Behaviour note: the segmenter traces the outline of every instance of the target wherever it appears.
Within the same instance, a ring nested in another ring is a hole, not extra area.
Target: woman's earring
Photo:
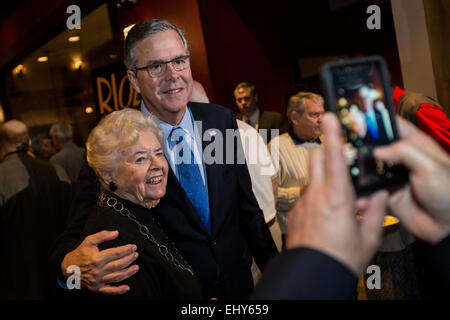
[[[115,182],[111,181],[109,184],[109,189],[113,192],[115,192],[117,189],[118,188]]]

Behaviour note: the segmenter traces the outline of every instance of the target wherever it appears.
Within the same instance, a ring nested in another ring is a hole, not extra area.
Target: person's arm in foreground
[[[387,198],[387,191],[377,192],[365,202],[366,211],[362,222],[358,222],[355,216],[356,208],[355,194],[351,183],[342,149],[342,141],[340,125],[335,115],[325,114],[323,122],[323,129],[325,140],[324,149],[318,148],[311,151],[310,166],[310,184],[302,194],[302,196],[289,213],[289,226],[287,240],[288,250],[269,264],[251,298],[256,299],[351,299],[356,297],[357,276],[361,275],[375,252],[381,240],[383,218],[385,213]]]

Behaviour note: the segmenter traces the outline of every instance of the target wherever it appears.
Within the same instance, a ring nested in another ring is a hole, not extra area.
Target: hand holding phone
[[[325,97],[325,105],[328,110],[336,113],[341,123],[344,133],[344,151],[352,180],[357,196],[369,195],[377,190],[383,189],[394,190],[405,184],[408,180],[408,172],[406,168],[400,165],[394,165],[377,160],[373,157],[373,149],[378,146],[387,145],[399,139],[393,109],[392,95],[390,87],[390,83],[384,60],[377,56],[349,59],[344,61],[327,63],[322,67],[321,74]]]

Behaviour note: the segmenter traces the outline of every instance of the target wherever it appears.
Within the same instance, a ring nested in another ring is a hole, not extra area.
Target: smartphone
[[[374,158],[373,151],[375,147],[389,144],[398,140],[398,133],[393,110],[392,92],[386,65],[382,57],[376,56],[371,56],[323,64],[321,71],[321,77],[325,98],[326,109],[337,114],[342,126],[344,134],[344,153],[348,164],[351,177],[357,196],[365,196],[381,189],[394,190],[404,185],[408,180],[408,171],[404,166],[385,163]]]

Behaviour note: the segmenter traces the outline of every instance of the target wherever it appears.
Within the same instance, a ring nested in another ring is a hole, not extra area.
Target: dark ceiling
[[[242,19],[249,31],[271,60],[274,66],[278,63],[281,68],[286,58],[296,64],[299,58],[334,55],[382,54],[384,48],[396,48],[396,42],[390,0],[330,0],[296,1],[280,0],[271,2],[251,0],[244,1],[238,0],[229,0],[235,10]],[[368,16],[367,7],[373,4],[379,5],[382,13],[382,30],[367,30],[366,23]]]
[[[16,1],[1,1],[0,4],[0,23],[9,16],[13,12],[21,6],[24,1],[18,1],[20,0]]]

